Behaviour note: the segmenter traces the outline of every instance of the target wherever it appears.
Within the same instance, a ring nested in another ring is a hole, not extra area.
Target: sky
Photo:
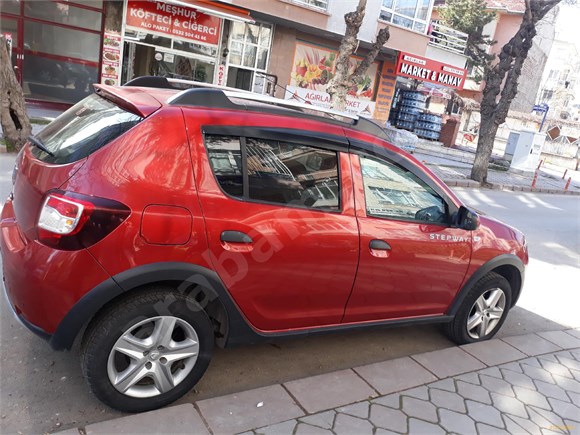
[[[580,51],[580,33],[578,30],[578,23],[580,23],[580,3],[579,3],[575,5],[561,4],[556,23],[556,37],[557,39],[569,42],[575,42]]]

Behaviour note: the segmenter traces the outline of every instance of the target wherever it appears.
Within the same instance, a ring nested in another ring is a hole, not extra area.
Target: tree
[[[498,62],[489,67],[484,75],[485,85],[482,94],[482,99],[480,107],[481,119],[478,141],[474,163],[471,173],[471,179],[483,183],[487,183],[488,166],[498,128],[506,119],[510,105],[517,92],[518,80],[521,74],[523,64],[532,45],[532,40],[536,34],[537,23],[553,8],[562,0],[525,0],[525,10],[521,24],[515,35],[502,48]]]
[[[474,69],[474,80],[479,83],[483,77],[482,71],[484,72],[491,64],[495,57],[495,55],[488,53],[489,47],[495,42],[483,34],[484,26],[492,22],[495,18],[495,12],[491,11],[487,11],[487,4],[485,0],[447,0],[444,7],[439,10],[439,14],[444,25],[467,34],[468,36],[466,44],[465,54],[468,58],[467,64]]]
[[[23,92],[14,72],[8,50],[8,43],[5,37],[0,34],[0,124],[9,149],[12,148],[18,150],[23,146],[31,132],[31,127],[25,104]]]
[[[388,27],[382,28],[378,33],[376,39],[367,55],[363,59],[356,67],[354,71],[350,74],[350,58],[358,47],[359,41],[357,37],[364,18],[367,0],[360,0],[355,11],[345,14],[346,31],[339,48],[339,52],[335,64],[335,74],[328,84],[326,91],[330,94],[332,107],[337,110],[344,111],[346,107],[346,99],[348,91],[359,83],[370,66],[374,61],[380,50],[388,40],[390,36]]]

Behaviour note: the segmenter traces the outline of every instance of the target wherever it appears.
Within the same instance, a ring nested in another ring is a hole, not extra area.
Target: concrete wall
[[[432,45],[428,45],[425,53],[425,57],[441,62],[449,64],[459,68],[465,68],[467,59],[466,56],[449,51]]]

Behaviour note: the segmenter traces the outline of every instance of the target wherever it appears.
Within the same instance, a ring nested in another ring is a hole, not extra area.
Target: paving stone
[[[432,389],[436,389],[443,390],[451,392],[456,392],[456,387],[454,382],[453,379],[446,379],[439,381],[429,384],[428,388]]]
[[[477,373],[481,376],[481,375],[484,375],[501,379],[503,378],[501,372],[498,367],[489,367],[489,368],[481,370]]]
[[[437,423],[438,419],[435,405],[425,401],[411,397],[403,397],[402,404],[402,411],[410,417],[415,417],[420,419],[426,421]]]
[[[480,376],[481,381],[481,385],[489,391],[494,392],[508,396],[515,397],[515,394],[512,388],[511,384],[504,380],[491,377],[484,375]]]
[[[464,435],[473,434],[477,434],[476,429],[474,421],[471,418],[464,414],[460,414],[449,410],[441,409],[439,411],[440,421],[440,425],[448,432],[452,432]]]
[[[564,349],[572,349],[580,347],[580,338],[575,337],[563,331],[551,331],[547,332],[541,332],[537,334],[551,342],[554,343]]]
[[[563,331],[573,336],[579,339],[580,339],[580,329],[571,329]]]
[[[191,403],[163,408],[148,412],[128,416],[89,425],[84,428],[87,435],[110,434],[132,434],[136,433],[143,434],[154,434],[167,432],[169,421],[171,425],[171,432],[177,434],[210,434],[202,419]]]
[[[258,427],[263,427],[302,416],[303,412],[294,402],[290,396],[280,384],[229,395],[198,401],[197,405],[212,431],[216,434],[240,432]],[[255,407],[260,402],[264,404],[260,407]]]
[[[506,430],[511,434],[523,434],[527,433],[525,430],[506,415],[502,415],[503,418],[506,426]]]
[[[542,361],[549,361],[557,363],[559,363],[558,359],[556,358],[555,354],[546,354],[542,355],[539,355],[538,358],[539,361],[542,365]]]
[[[533,381],[539,393],[545,396],[554,398],[565,401],[569,401],[566,391],[559,386],[541,381]]]
[[[496,427],[487,425],[482,423],[476,423],[476,426],[479,433],[479,435],[511,435],[510,433]]]
[[[486,341],[459,346],[459,347],[487,365],[492,366],[518,360],[528,356],[500,339],[494,339]]]
[[[255,433],[259,435],[292,435],[296,426],[299,422],[296,420],[289,420],[284,422],[268,426],[255,430]]]
[[[336,414],[335,412],[331,410],[299,418],[299,421],[302,422],[325,429],[332,429],[334,421]]]
[[[458,393],[465,398],[487,404],[491,404],[492,403],[489,392],[485,389],[483,387],[467,383],[460,381],[456,383],[458,389]]]
[[[518,373],[508,370],[502,370],[503,378],[508,382],[513,385],[517,385],[523,387],[531,389],[536,389],[535,384],[532,379],[528,376],[522,373]]]
[[[523,370],[522,370],[520,365],[516,362],[512,362],[512,363],[503,364],[498,367],[502,372],[503,375],[504,370],[508,370],[512,372],[521,373],[523,373]]]
[[[495,393],[491,393],[492,400],[493,402],[493,406],[500,410],[501,412],[520,417],[527,418],[528,416],[524,406],[520,401],[515,398],[509,397]]]
[[[580,435],[580,422],[571,420],[565,420],[565,428],[569,431],[570,435]]]
[[[558,359],[561,364],[570,369],[579,370],[580,370],[580,362],[579,362],[575,360],[570,356],[571,357],[562,356],[558,356]]]
[[[415,419],[414,417],[409,420],[409,434],[416,434],[435,435],[439,434],[444,435],[447,433],[440,427],[434,424],[428,423],[424,421]]]
[[[563,433],[561,432],[555,432],[551,430],[545,429],[541,429],[541,434],[544,435],[560,435]]]
[[[331,430],[319,428],[320,427],[313,426],[303,423],[299,423],[296,428],[294,435],[332,435],[333,433]]]
[[[520,387],[515,385],[514,389],[517,399],[521,401],[524,405],[533,405],[547,410],[551,409],[550,405],[544,396],[536,391]]]
[[[569,396],[571,400],[575,405],[580,407],[580,394],[572,392],[568,392],[568,396]],[[560,400],[562,400],[561,398]]]
[[[532,358],[528,358],[521,360],[518,362],[522,368],[523,370],[523,366],[526,365],[537,368],[542,368],[541,365],[536,357],[530,357]]]
[[[570,419],[580,419],[580,408],[572,403],[566,402],[561,401],[557,399],[549,398],[548,400],[552,407],[553,412],[559,416],[563,418]]]
[[[560,375],[553,375],[553,377],[557,385],[568,391],[570,391],[580,393],[580,382],[576,381],[575,379],[571,379],[559,376]]]
[[[409,357],[405,357],[354,368],[354,370],[381,394],[387,394],[400,391],[428,383],[437,380],[435,376]]]
[[[375,431],[375,435],[399,435],[399,433],[383,429],[384,428],[377,428]]]
[[[367,399],[376,395],[375,391],[355,373],[351,370],[342,370],[326,374],[314,376],[285,383],[284,385],[307,412],[312,413],[345,405]]]
[[[73,428],[69,429],[61,431],[55,433],[55,435],[80,435],[81,433],[78,428]]]
[[[549,411],[539,408],[533,406],[529,406],[530,412],[534,411],[535,412],[540,415],[547,420],[557,427],[561,427],[565,424],[564,423],[563,419],[558,415],[551,411]]]
[[[363,418],[369,418],[369,412],[370,404],[368,401],[364,401],[344,407],[339,408],[335,411],[358,417]]]
[[[542,429],[538,426],[532,421],[528,419],[512,415],[508,415],[510,416],[506,416],[506,419],[510,419],[516,423],[520,427],[531,434],[540,434]],[[521,430],[516,432],[517,434],[522,432]]]
[[[369,419],[373,425],[389,430],[392,430],[398,432],[407,432],[407,417],[399,410],[395,410],[374,404],[370,407],[370,417]]]
[[[431,398],[431,402],[435,405],[440,408],[447,409],[459,412],[464,412],[466,411],[464,398],[458,394],[447,391],[432,389],[430,392]]]
[[[555,382],[551,374],[542,368],[538,367],[534,367],[526,364],[521,364],[523,370],[526,375],[533,379],[555,384]]]
[[[499,411],[492,406],[469,400],[466,400],[467,409],[467,413],[471,418],[477,422],[485,423],[501,428],[505,427]]]
[[[484,364],[479,361],[464,351],[457,347],[450,348],[426,353],[413,356],[416,361],[440,378],[444,378],[485,368]]]
[[[572,374],[568,368],[564,365],[563,365],[558,362],[560,361],[556,362],[544,360],[540,358],[540,362],[543,368],[553,375],[557,375],[570,378],[573,378]]]
[[[553,429],[557,427],[556,424],[551,421],[531,407],[528,407],[528,412],[531,420],[541,428],[546,429],[555,430]]]
[[[395,409],[400,409],[401,406],[400,401],[401,403],[401,398],[400,394],[397,393],[374,399],[370,403],[374,403],[389,407]]]
[[[338,435],[345,434],[345,435],[360,434],[362,435],[367,434],[372,435],[374,430],[372,424],[368,420],[362,419],[347,415],[343,414],[337,414],[337,415],[333,429],[333,432]]]
[[[461,380],[462,381],[476,385],[480,385],[481,383],[478,374],[474,372],[470,373],[468,373],[455,377],[455,381]]]
[[[421,386],[423,387],[419,387],[408,390],[403,391],[400,393],[401,395],[413,397],[424,400],[429,400],[428,387],[426,386]]]
[[[514,336],[502,338],[502,340],[529,356],[534,356],[560,350],[561,348],[555,344],[535,334],[528,334],[524,335]]]

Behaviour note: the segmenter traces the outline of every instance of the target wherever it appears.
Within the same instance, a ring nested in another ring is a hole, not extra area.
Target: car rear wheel
[[[510,284],[505,278],[498,274],[492,272],[483,277],[468,293],[452,322],[446,325],[446,332],[450,339],[459,344],[471,343],[490,339],[498,332],[506,318],[511,305],[512,296]]]
[[[162,407],[176,400],[189,391],[200,379],[209,365],[213,348],[213,333],[211,323],[207,315],[193,298],[182,294],[172,293],[170,289],[149,289],[135,294],[116,303],[91,324],[85,336],[81,351],[81,361],[84,375],[92,391],[101,401],[115,409],[127,412],[140,412]]]

